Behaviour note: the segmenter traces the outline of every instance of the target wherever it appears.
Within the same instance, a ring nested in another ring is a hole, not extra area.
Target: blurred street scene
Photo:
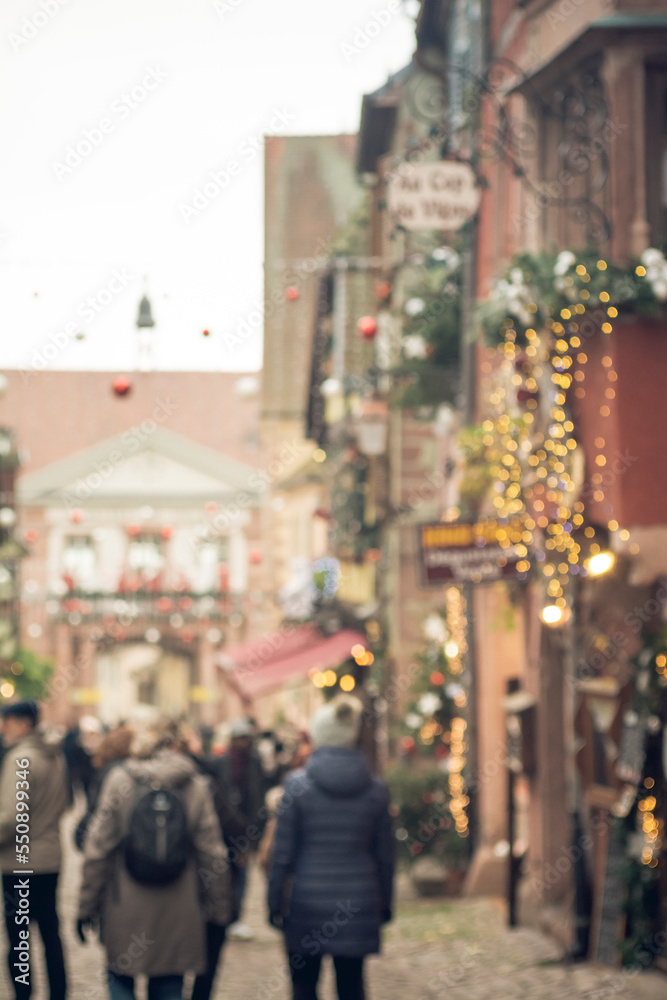
[[[619,997],[629,1000],[650,1000],[661,995],[661,980],[653,975],[596,969],[564,960],[562,949],[533,928],[507,930],[503,908],[490,900],[418,900],[408,879],[402,880],[399,889],[400,904],[396,922],[387,933],[384,957],[371,959],[368,971],[369,995],[388,1000],[403,997],[408,988],[418,1000],[431,1000],[446,995],[458,1000],[534,1000],[584,1000]],[[283,967],[280,935],[265,923],[263,881],[260,871],[251,871],[247,916],[254,933],[253,940],[228,943],[212,1000],[241,996],[247,1000],[270,1000],[288,995],[288,974]],[[78,854],[70,849],[65,860],[62,909],[67,929],[64,936],[72,977],[73,996],[85,1000],[104,995],[104,956],[99,945],[82,947],[70,929],[74,922],[81,865]],[[42,1000],[45,981],[41,959],[35,1000]],[[333,995],[332,975],[323,973],[323,996]],[[4,968],[0,972],[3,995],[10,995]],[[64,827],[70,833],[74,824],[70,820]]]
[[[175,6],[155,37],[175,66],[161,69],[154,59],[122,97],[110,102],[100,78],[91,89],[110,116],[93,126],[89,110],[60,139],[53,212],[88,211],[96,292],[84,296],[54,249],[33,261],[13,229],[0,263],[7,266],[3,346],[0,348],[0,712],[4,718],[0,855],[11,949],[28,947],[10,917],[27,906],[13,880],[33,857],[31,895],[49,960],[50,1000],[132,1000],[132,979],[148,976],[148,999],[288,996],[314,1000],[321,958],[334,955],[339,996],[667,998],[667,0],[391,0],[383,6],[282,15],[260,0],[212,4],[180,51],[184,24]],[[92,240],[94,227],[116,242],[102,171],[113,170],[114,142],[181,142],[165,123],[173,108],[193,107],[185,49],[206,46],[202,63],[223,72],[207,47],[219,30],[230,120],[178,121],[215,142],[176,176],[141,173],[117,211],[135,213],[143,255],[123,265]],[[273,59],[257,99],[257,76],[242,52]],[[153,935],[160,945],[134,956],[122,935]],[[57,46],[60,5],[35,46]],[[38,22],[7,32],[17,57]],[[105,23],[62,14],[93,40]],[[137,15],[137,51],[149,50]],[[56,901],[67,970],[64,986]]]

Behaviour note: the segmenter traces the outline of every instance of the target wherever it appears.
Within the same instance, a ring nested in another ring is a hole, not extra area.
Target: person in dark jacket
[[[6,705],[1,712],[4,738],[7,750],[0,773],[0,856],[7,936],[9,944],[7,960],[9,974],[16,1000],[28,1000],[32,991],[36,934],[32,930],[30,938],[31,947],[27,947],[28,920],[36,922],[43,943],[50,1000],[66,1000],[67,982],[56,901],[61,861],[60,820],[71,805],[71,792],[65,760],[60,747],[50,742],[39,730],[39,706],[32,699]],[[17,874],[19,858],[23,860],[25,876]]]
[[[339,1000],[364,1000],[363,958],[380,950],[380,926],[391,920],[394,865],[394,839],[387,786],[373,775],[359,746],[362,706],[357,698],[341,695],[318,710],[311,723],[311,735],[315,748],[306,769],[288,778],[278,815],[268,890],[269,921],[284,932],[293,987],[293,1000],[317,1000],[317,984],[323,955],[333,956]]]
[[[80,819],[74,832],[74,843],[78,850],[83,851],[85,836],[98,802],[102,786],[107,775],[112,768],[121,764],[129,755],[133,733],[130,727],[123,724],[110,731],[103,736],[96,753],[92,760],[94,772],[89,784],[87,793],[88,805],[86,811]]]
[[[102,735],[102,725],[95,716],[84,716],[78,723],[67,732],[63,740],[62,747],[67,763],[71,782],[74,792],[82,791],[85,796],[87,809],[91,808],[96,773],[93,758],[98,748]]]
[[[220,768],[215,768],[218,758],[207,758],[201,754],[202,747],[201,742],[196,733],[186,727],[181,728],[182,751],[188,755],[199,771],[209,779],[214,806],[218,819],[221,835],[227,848],[230,870],[233,876],[233,865],[239,858],[238,844],[243,846],[247,822],[234,804],[234,797],[231,787],[225,783],[224,774]],[[190,1000],[207,1000],[211,997],[217,969],[227,934],[227,926],[209,921],[206,926],[207,967],[205,972],[198,974],[195,979]],[[238,917],[238,903],[236,897],[233,902],[231,919],[235,923]]]
[[[248,941],[254,937],[252,929],[240,920],[246,891],[250,856],[257,850],[267,818],[267,811],[264,806],[266,786],[260,759],[254,745],[255,724],[249,719],[236,719],[230,725],[230,743],[227,753],[220,757],[210,757],[207,762],[209,772],[225,795],[230,795],[229,801],[242,821],[243,831],[240,837],[228,837],[227,844],[230,855],[230,864],[238,914],[237,920],[228,930],[229,938]]]

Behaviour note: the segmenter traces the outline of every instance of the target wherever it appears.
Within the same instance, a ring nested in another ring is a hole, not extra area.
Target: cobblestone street
[[[367,986],[370,1000],[435,1000],[444,996],[450,1000],[645,1000],[667,1000],[667,978],[652,974],[634,975],[561,962],[560,947],[534,930],[523,928],[511,931],[506,928],[501,903],[493,900],[416,900],[403,890],[397,908],[397,918],[385,933],[384,955],[368,961]],[[254,929],[255,938],[247,942],[230,941],[226,946],[213,1000],[287,1000],[289,995],[280,937],[265,921],[263,875],[256,868],[252,870],[244,920]],[[81,861],[75,850],[68,850],[61,888],[62,929],[68,963],[71,1000],[107,1000],[102,949],[96,944],[81,946],[73,931]],[[321,982],[321,1000],[333,1000],[335,993],[329,968]],[[5,937],[2,933],[3,962],[0,977],[0,997],[11,997],[4,966]],[[39,983],[32,1000],[47,1000],[39,955],[37,979]],[[64,825],[65,840],[71,844],[72,817]]]

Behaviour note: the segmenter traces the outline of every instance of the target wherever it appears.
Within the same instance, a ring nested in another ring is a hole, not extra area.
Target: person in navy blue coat
[[[340,1000],[364,1000],[363,961],[366,955],[380,952],[380,925],[391,920],[395,846],[387,786],[372,774],[363,752],[358,747],[361,726],[362,704],[357,698],[341,695],[320,708],[312,719],[311,735],[315,748],[306,769],[289,776],[279,810],[268,888],[269,921],[284,932],[295,1000],[317,1000],[317,986],[322,958],[327,953],[333,957]]]

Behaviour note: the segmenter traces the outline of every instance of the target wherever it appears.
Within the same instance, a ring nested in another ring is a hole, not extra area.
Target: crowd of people
[[[44,948],[50,1000],[68,1000],[66,962],[61,941],[57,896],[61,860],[60,819],[71,807],[79,811],[73,841],[83,856],[76,934],[83,945],[96,934],[105,949],[109,1000],[135,1000],[135,978],[146,976],[148,1000],[182,1000],[185,974],[194,973],[191,1000],[209,1000],[226,939],[253,937],[242,915],[249,870],[267,879],[267,919],[283,935],[294,1000],[316,1000],[322,957],[332,955],[340,1000],[364,1000],[363,964],[365,956],[379,951],[381,925],[391,919],[394,843],[387,788],[371,771],[360,745],[363,705],[351,695],[339,695],[316,711],[308,733],[261,733],[252,719],[235,719],[223,733],[196,729],[176,720],[155,716],[105,729],[95,717],[85,715],[61,740],[40,725],[39,706],[33,701],[14,702],[2,710],[3,759],[0,774],[0,856],[8,946],[7,965],[16,1000],[29,1000],[34,969],[28,928],[37,925]]]

